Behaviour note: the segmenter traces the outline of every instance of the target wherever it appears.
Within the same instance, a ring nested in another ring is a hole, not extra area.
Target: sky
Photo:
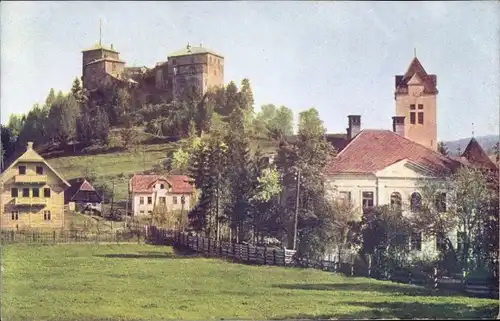
[[[81,76],[81,51],[99,42],[99,19],[102,19],[102,43],[113,45],[127,65],[153,67],[157,62],[166,60],[169,53],[185,47],[188,43],[201,44],[225,56],[225,82],[234,81],[238,84],[246,77],[251,81],[256,111],[264,104],[285,105],[293,110],[296,118],[299,112],[315,106],[329,132],[345,132],[348,114],[361,114],[362,128],[390,129],[395,110],[394,91],[394,76],[405,72],[416,51],[417,56],[428,73],[437,75],[439,94],[437,98],[438,140],[453,140],[471,136],[473,129],[476,136],[499,134],[500,78],[500,3],[491,1],[463,2],[256,2],[62,2],[0,2],[1,90],[1,124],[7,123],[10,113],[27,113],[35,103],[43,103],[50,89],[69,91],[73,78]]]

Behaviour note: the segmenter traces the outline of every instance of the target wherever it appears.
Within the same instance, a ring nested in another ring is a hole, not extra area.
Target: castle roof
[[[168,55],[169,59],[171,57],[176,57],[189,55],[202,54],[210,54],[223,58],[223,56],[211,50],[200,45],[201,46],[195,47],[197,46],[192,46],[188,44],[187,46],[183,48]]]
[[[408,87],[408,83],[415,74],[422,80],[424,87],[424,93],[437,94],[438,92],[437,87],[437,80],[436,75],[430,74],[427,73],[420,62],[417,57],[414,57],[404,75],[395,75],[395,86],[396,92],[401,91],[406,91]]]
[[[125,64],[125,61],[108,57],[104,57],[106,58],[102,58],[94,60],[86,64],[89,65],[94,64],[100,62],[106,61],[113,62],[121,63]]]
[[[97,43],[92,47],[81,51],[84,52],[99,50],[103,50],[115,53],[119,53],[111,47],[107,47],[102,45],[102,44]]]

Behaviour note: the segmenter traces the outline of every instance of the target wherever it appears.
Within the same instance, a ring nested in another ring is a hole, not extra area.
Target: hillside
[[[475,138],[481,146],[485,151],[485,152],[489,154],[494,145],[500,140],[500,136],[496,135],[487,135],[485,136],[480,136]],[[456,153],[459,147],[462,152],[465,149],[471,138],[471,137],[461,139],[452,141],[448,141],[444,142],[446,147],[447,147],[448,151],[454,154]]]

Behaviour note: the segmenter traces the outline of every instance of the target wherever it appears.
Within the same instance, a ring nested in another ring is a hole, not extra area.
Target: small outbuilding
[[[102,198],[87,179],[77,178],[68,181],[72,186],[66,190],[65,195],[65,204],[67,204],[70,210],[75,211],[81,212],[86,211],[95,211],[102,212]]]

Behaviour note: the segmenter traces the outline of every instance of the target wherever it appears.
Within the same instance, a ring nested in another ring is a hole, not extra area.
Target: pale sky
[[[205,46],[225,56],[225,82],[235,81],[238,85],[244,77],[250,80],[254,94],[256,112],[262,104],[286,105],[296,113],[311,107],[317,108],[329,132],[345,132],[348,114],[362,114],[362,128],[390,128],[395,109],[394,94],[394,76],[405,72],[416,50],[419,59],[428,73],[437,74],[438,86],[438,140],[452,140],[470,136],[473,122],[476,136],[499,133],[500,76],[500,7],[499,2],[323,2],[87,2],[1,2],[1,122],[5,125],[11,113],[26,113],[36,101],[42,104],[50,89],[69,91],[73,78],[81,76],[81,51],[99,41],[99,18],[103,19],[103,44],[113,44],[127,64],[152,67],[157,61],[165,61],[168,54],[185,46],[188,42]]]

